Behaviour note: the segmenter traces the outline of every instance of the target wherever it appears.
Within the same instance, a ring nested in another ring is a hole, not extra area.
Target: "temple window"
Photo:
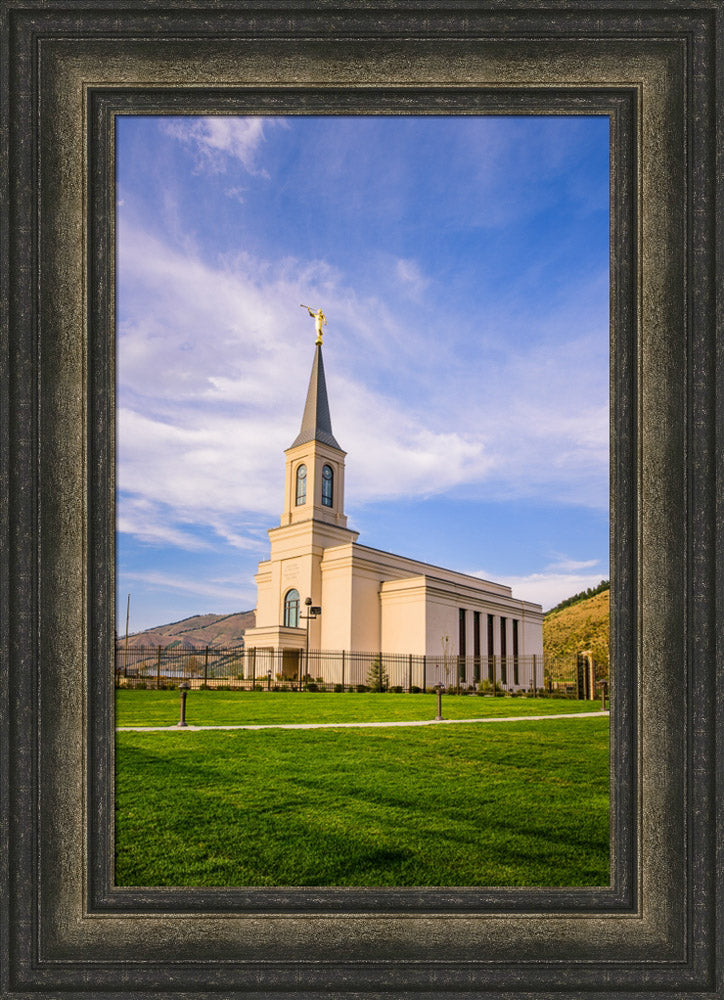
[[[287,592],[284,602],[284,626],[296,628],[299,627],[300,599],[299,593],[295,588]]]
[[[298,467],[296,474],[296,505],[303,505],[306,501],[306,488],[307,470],[306,465],[303,464]]]
[[[333,507],[333,469],[328,465],[324,465],[322,472],[322,495],[321,497],[322,505],[329,507]]]

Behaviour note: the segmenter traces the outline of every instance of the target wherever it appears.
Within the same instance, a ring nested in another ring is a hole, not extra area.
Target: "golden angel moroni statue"
[[[315,328],[316,334],[315,345],[322,345],[322,327],[327,325],[326,317],[324,315],[321,308],[314,311],[310,307],[300,303],[300,307],[307,309],[309,315],[315,319]]]

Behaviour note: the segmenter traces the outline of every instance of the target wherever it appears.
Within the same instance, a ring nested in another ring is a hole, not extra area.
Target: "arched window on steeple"
[[[296,505],[303,505],[306,501],[306,493],[307,471],[306,465],[302,464],[297,468],[296,477]]]
[[[299,593],[296,589],[292,589],[285,595],[284,606],[284,626],[297,628],[299,627],[300,599]]]
[[[322,472],[322,488],[321,499],[322,505],[329,507],[333,507],[333,469],[328,465],[324,465]]]

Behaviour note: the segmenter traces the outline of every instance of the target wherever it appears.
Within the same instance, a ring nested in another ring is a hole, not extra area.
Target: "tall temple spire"
[[[315,352],[300,431],[290,448],[312,441],[319,441],[342,451],[332,432],[323,361],[321,343],[315,345]]]

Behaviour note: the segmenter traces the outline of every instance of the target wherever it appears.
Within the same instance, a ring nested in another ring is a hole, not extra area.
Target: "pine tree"
[[[380,692],[387,690],[389,682],[389,678],[380,657],[376,657],[371,663],[367,679],[367,685],[371,690]]]

